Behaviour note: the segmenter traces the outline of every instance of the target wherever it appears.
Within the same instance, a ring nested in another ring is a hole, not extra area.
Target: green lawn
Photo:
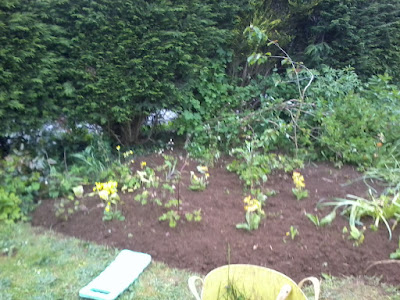
[[[45,231],[41,232],[27,224],[19,224],[15,225],[0,225],[0,250],[3,255],[0,256],[0,299],[80,299],[78,295],[80,289],[100,273],[115,257],[119,251],[105,246],[101,246],[71,238],[66,238],[51,232]],[[168,268],[164,263],[152,262],[150,266],[140,277],[119,299],[190,299],[190,293],[187,287],[187,279],[191,274],[184,271]]]
[[[82,241],[76,239],[63,237],[53,232],[36,229],[27,224],[6,225],[1,224],[0,232],[0,299],[30,299],[34,300],[45,299],[79,299],[78,293],[80,288],[84,286],[100,273],[116,256],[119,250]],[[186,271],[172,269],[159,262],[153,262],[139,278],[119,299],[150,299],[171,299],[193,299],[187,287],[187,280],[192,274]],[[376,280],[355,278],[333,278],[322,281],[322,294],[320,299],[365,299],[400,299],[400,292],[392,288],[378,284]]]

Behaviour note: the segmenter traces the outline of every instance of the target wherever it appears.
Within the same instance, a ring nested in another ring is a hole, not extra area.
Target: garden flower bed
[[[393,239],[389,240],[386,228],[382,223],[376,232],[368,227],[373,223],[372,219],[365,219],[365,238],[358,246],[343,229],[350,226],[348,220],[339,213],[331,225],[319,227],[312,223],[306,214],[316,215],[321,219],[332,211],[332,207],[317,208],[317,204],[322,201],[328,201],[335,197],[344,197],[348,194],[366,197],[368,188],[364,182],[355,180],[361,176],[353,167],[347,166],[337,169],[328,163],[308,164],[301,171],[309,196],[298,201],[292,192],[293,184],[292,174],[277,170],[268,175],[268,180],[262,184],[262,190],[274,190],[276,194],[268,197],[263,208],[264,215],[257,230],[248,231],[236,228],[236,225],[245,222],[243,199],[248,196],[237,174],[227,171],[228,160],[220,159],[216,165],[208,170],[208,183],[204,191],[194,191],[188,188],[191,184],[191,172],[198,172],[198,163],[189,159],[184,167],[184,157],[179,157],[175,168],[182,171],[179,187],[175,186],[175,198],[179,192],[179,209],[177,213],[181,218],[177,220],[176,227],[170,227],[168,223],[158,219],[166,212],[166,208],[150,201],[145,205],[133,199],[142,191],[136,190],[132,193],[118,193],[123,204],[118,206],[126,220],[103,221],[104,206],[98,196],[86,196],[80,202],[80,209],[65,220],[61,220],[55,216],[54,200],[43,200],[32,216],[32,225],[50,228],[64,234],[106,245],[149,253],[157,261],[166,262],[169,266],[190,270],[204,274],[217,267],[229,263],[243,263],[264,266],[284,273],[296,281],[308,276],[326,276],[357,275],[380,276],[383,282],[400,285],[400,267],[397,263],[370,265],[375,262],[389,259],[389,255],[398,249],[399,226],[392,231]],[[159,153],[136,160],[132,167],[141,170],[143,162],[154,169],[165,162]],[[183,215],[201,209],[201,222],[189,222]],[[147,190],[152,194],[162,195],[162,185]],[[91,192],[94,186],[88,186],[84,191]]]

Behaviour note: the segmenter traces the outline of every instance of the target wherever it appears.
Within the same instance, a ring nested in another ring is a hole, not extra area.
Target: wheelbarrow
[[[305,282],[309,281],[313,284],[314,292],[314,299],[318,300],[320,292],[320,283],[318,279],[314,277],[308,277],[302,280],[297,284],[289,277],[272,269],[267,268],[254,265],[242,264],[232,264],[217,268],[208,273],[203,280],[202,278],[195,276],[190,277],[188,281],[189,288],[196,300],[308,300],[301,288]],[[201,297],[199,294],[196,285],[197,280],[202,283]]]

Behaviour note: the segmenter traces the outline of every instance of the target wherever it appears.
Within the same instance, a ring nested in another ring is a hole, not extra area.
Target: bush
[[[4,222],[8,223],[19,220],[22,217],[21,212],[20,206],[21,202],[21,199],[13,193],[8,192],[3,189],[5,188],[0,188],[0,223],[4,221]]]
[[[320,93],[314,93],[316,103],[315,118],[318,128],[315,142],[319,153],[326,158],[344,163],[352,163],[361,166],[373,166],[379,156],[385,155],[386,146],[394,144],[400,135],[398,120],[400,93],[397,87],[390,84],[390,76],[373,76],[365,85],[358,84],[355,77],[351,83],[344,81],[338,86],[337,81],[320,88],[325,90],[324,94]],[[352,73],[342,74],[342,79],[352,77]],[[340,91],[343,86],[348,87]]]
[[[35,198],[39,195],[39,191],[41,186],[40,181],[40,173],[33,170],[30,167],[31,160],[26,156],[9,155],[0,162],[0,181],[2,182],[2,186],[0,190],[0,221],[12,222],[22,219],[26,219],[29,213],[34,208]]]

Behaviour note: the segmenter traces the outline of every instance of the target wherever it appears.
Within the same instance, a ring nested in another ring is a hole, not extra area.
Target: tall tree
[[[235,12],[240,8],[225,1],[196,1],[92,0],[42,0],[33,2],[26,0],[6,0],[1,3],[0,23],[1,39],[0,53],[1,69],[0,113],[6,120],[1,125],[3,134],[22,131],[28,128],[37,128],[46,120],[64,116],[70,123],[87,122],[100,125],[108,133],[123,144],[138,143],[141,126],[148,115],[164,108],[173,108],[179,103],[182,89],[189,80],[198,76],[200,69],[219,57],[218,50],[226,46],[231,37],[229,29],[235,21]]]
[[[30,1],[24,0],[5,0],[0,2],[0,115],[1,119],[0,126],[0,135],[4,135],[17,132],[28,132],[32,129],[37,128],[47,121],[56,118],[59,112],[57,100],[62,98],[62,84],[60,80],[60,68],[63,57],[59,54],[66,52],[69,46],[69,41],[64,38],[64,29],[53,24],[48,24],[40,18]]]
[[[349,0],[345,1],[333,0],[328,0],[320,3],[317,9],[310,19],[308,37],[309,44],[305,51],[307,63],[314,67],[324,63],[337,68],[341,68],[349,65],[353,66],[362,77],[368,77],[372,75],[386,72],[398,78],[400,74],[398,68],[394,67],[400,63],[400,2],[396,0],[370,1],[362,0]]]

